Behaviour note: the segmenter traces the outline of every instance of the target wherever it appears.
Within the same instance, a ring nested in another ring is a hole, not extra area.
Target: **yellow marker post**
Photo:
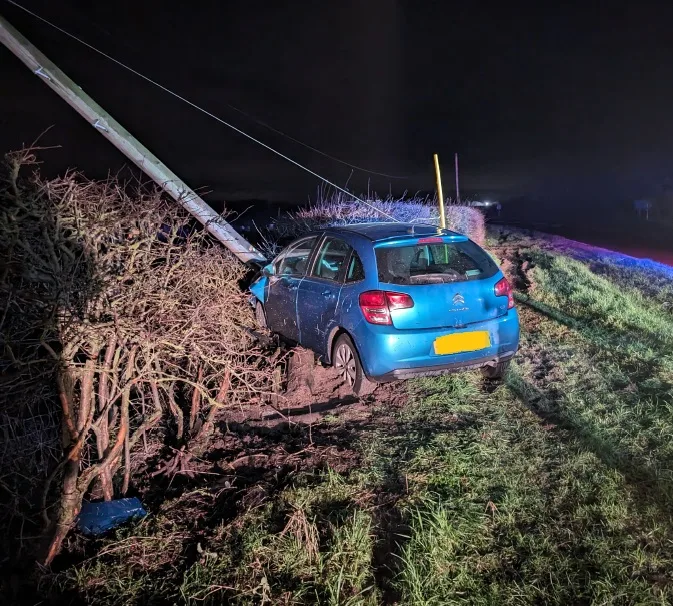
[[[443,193],[441,180],[441,176],[439,164],[438,155],[434,153],[434,163],[436,175],[437,194],[438,196],[440,216],[440,229],[446,229],[446,218],[445,213]]]

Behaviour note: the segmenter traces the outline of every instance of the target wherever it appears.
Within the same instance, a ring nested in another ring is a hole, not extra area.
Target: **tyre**
[[[332,361],[334,366],[346,382],[356,395],[361,396],[370,394],[375,389],[376,384],[368,379],[364,373],[357,351],[350,337],[343,333],[337,340],[334,346]]]
[[[508,369],[510,364],[510,360],[498,363],[494,366],[488,366],[482,367],[481,371],[483,376],[487,379],[493,380],[497,380],[502,379],[505,375]]]
[[[259,328],[263,328],[264,329],[268,328],[264,308],[261,302],[257,300],[255,308],[255,319],[257,324]]]

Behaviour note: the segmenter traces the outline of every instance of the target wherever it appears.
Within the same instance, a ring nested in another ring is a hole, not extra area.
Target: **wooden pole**
[[[440,168],[439,164],[438,155],[434,153],[434,162],[436,177],[436,181],[438,201],[439,205],[440,217],[440,229],[446,229],[446,218],[445,213],[443,192],[442,188]]]
[[[454,154],[455,171],[456,193],[456,203],[459,204],[461,203],[459,184],[459,170],[458,153]]]
[[[251,244],[236,232],[231,225],[218,214],[184,182],[134,137],[10,24],[0,15],[0,42],[16,55],[26,66],[72,107],[108,140],[200,222],[210,234],[223,244],[244,263],[251,261],[264,262],[264,256]]]

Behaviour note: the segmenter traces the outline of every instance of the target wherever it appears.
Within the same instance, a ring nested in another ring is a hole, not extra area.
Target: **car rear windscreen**
[[[471,241],[422,244],[396,247],[375,248],[379,281],[383,283],[403,285],[446,283],[483,279],[494,276],[498,270],[497,266],[485,251]]]

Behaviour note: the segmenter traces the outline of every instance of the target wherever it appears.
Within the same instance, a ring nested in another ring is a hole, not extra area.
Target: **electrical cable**
[[[409,178],[408,176],[393,175],[365,168],[329,154],[309,144],[304,142],[269,124],[255,116],[226,101],[221,102],[232,110],[242,115],[256,124],[273,132],[324,157],[357,171],[396,180],[405,180]],[[139,52],[135,48],[126,41],[119,41],[116,37],[101,26],[94,20],[81,13],[75,12],[77,17],[85,20],[111,38],[122,44],[134,52]]]
[[[355,200],[371,208],[382,215],[396,222],[400,220],[362,199],[279,151],[219,117],[138,71],[97,48],[14,1],[15,0],[5,0],[10,4],[20,9],[53,28],[106,58],[162,90],[194,108],[270,151],[308,173],[316,177],[337,190],[351,197]]]

